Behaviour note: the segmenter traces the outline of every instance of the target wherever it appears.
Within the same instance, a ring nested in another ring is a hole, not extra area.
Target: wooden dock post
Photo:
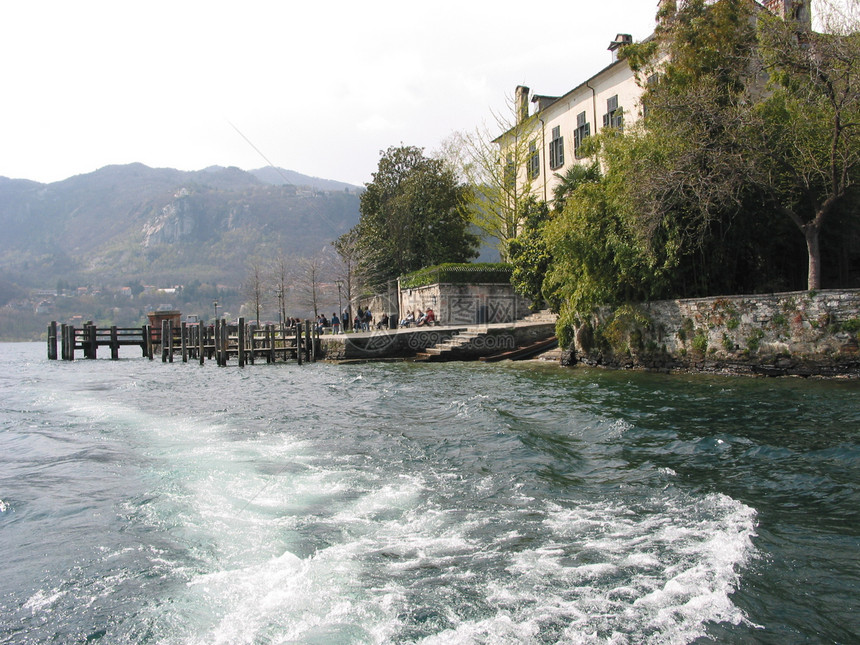
[[[58,356],[57,351],[57,321],[51,321],[48,328],[47,348],[48,358],[50,360],[57,360]]]
[[[75,330],[74,326],[68,325],[64,325],[64,360],[70,361],[74,361],[75,341]]]
[[[168,362],[173,364],[174,358],[174,329],[172,320],[168,320]]]
[[[226,367],[228,362],[229,354],[228,355],[229,341],[227,321],[222,319],[220,326],[220,338],[221,360],[221,366]]]
[[[257,330],[257,326],[255,325],[248,330],[248,346],[249,352],[248,357],[248,361],[251,365],[255,365],[255,341],[255,337]]]
[[[230,331],[229,326],[226,320],[222,320],[222,339],[223,361],[223,365],[226,367],[229,361],[230,337]]]
[[[88,321],[84,326],[82,330],[84,334],[82,339],[82,343],[84,352],[84,358],[89,359],[97,359],[97,350],[96,327],[92,321]]]
[[[188,339],[187,335],[188,331],[186,322],[181,322],[180,330],[181,342],[181,358],[183,363],[188,363]]]
[[[216,353],[216,362],[219,367],[225,366],[224,355],[224,321],[218,320],[216,323],[215,333]]]
[[[110,327],[110,340],[111,360],[119,360],[119,347],[117,327],[116,325]]]
[[[244,317],[239,317],[238,322],[238,361],[240,369],[245,367],[246,354],[246,326]]]
[[[310,320],[306,320],[304,325],[305,329],[304,338],[305,344],[304,348],[305,352],[305,358],[306,362],[311,362],[312,341],[311,330],[311,324]]]
[[[147,358],[151,361],[154,360],[154,353],[152,333],[153,333],[152,326],[150,325],[144,325],[145,335],[145,350]]]
[[[198,335],[197,339],[198,345],[198,357],[200,365],[204,365],[204,359],[205,361],[204,352],[205,330],[204,324],[201,320],[198,324]]]
[[[162,362],[165,363],[167,362],[168,347],[169,324],[167,319],[163,319],[161,322],[161,354]]]
[[[217,364],[216,340],[217,322],[216,320],[211,327],[207,329],[207,359],[215,359]]]

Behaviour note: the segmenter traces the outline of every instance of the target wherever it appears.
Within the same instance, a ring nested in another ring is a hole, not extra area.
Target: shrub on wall
[[[513,267],[506,263],[470,263],[460,264],[448,263],[425,268],[414,272],[400,278],[401,288],[417,288],[441,283],[446,284],[510,284]]]

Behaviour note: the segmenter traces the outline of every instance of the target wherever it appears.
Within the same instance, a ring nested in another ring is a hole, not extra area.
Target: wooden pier
[[[140,348],[143,357],[153,360],[155,355],[161,354],[162,362],[174,362],[175,357],[180,357],[182,362],[213,360],[220,366],[227,366],[231,359],[237,360],[239,368],[259,360],[269,363],[294,361],[301,365],[303,361],[315,362],[319,351],[319,335],[309,322],[291,327],[268,325],[261,327],[247,325],[244,318],[240,318],[237,325],[230,325],[221,319],[213,325],[181,323],[178,327],[168,320],[162,320],[160,329],[151,325],[129,328],[110,327],[101,329],[89,322],[79,328],[69,325],[51,322],[48,329],[47,350],[49,360],[74,361],[76,351],[82,351],[84,359],[96,359],[99,348],[109,347],[112,361],[119,359],[119,348],[123,346],[135,346]]]

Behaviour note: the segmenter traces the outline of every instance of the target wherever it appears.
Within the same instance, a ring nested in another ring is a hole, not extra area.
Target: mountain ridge
[[[274,168],[245,171],[235,167],[213,166],[196,172],[149,167],[141,163],[108,166],[49,184],[0,176],[0,224],[5,232],[0,238],[0,269],[5,280],[30,289],[55,284],[59,278],[87,284],[112,284],[134,281],[181,283],[194,280],[238,283],[251,260],[263,262],[278,254],[302,258],[326,246],[357,223],[360,187]]]
[[[183,173],[190,176],[204,177],[208,175],[221,173],[225,171],[243,173],[254,177],[264,184],[304,186],[321,190],[355,190],[362,191],[364,187],[346,182],[302,174],[296,171],[274,166],[267,166],[250,170],[244,170],[235,166],[226,166],[214,165],[198,170],[186,171],[165,167],[150,167],[138,161],[126,164],[110,164],[89,172],[72,175],[63,179],[52,182],[42,182],[22,177],[9,177],[0,175],[0,186],[12,184],[38,186],[49,186],[66,183],[80,178],[103,174],[119,169],[144,169],[154,172],[164,171],[174,173]]]

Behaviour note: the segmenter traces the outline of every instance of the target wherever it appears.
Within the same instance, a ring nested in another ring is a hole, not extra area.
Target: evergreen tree
[[[390,147],[382,154],[377,170],[361,197],[360,207],[361,217],[356,229],[359,270],[369,285],[377,288],[400,276],[423,267],[448,262],[464,262],[476,257],[479,239],[469,231],[465,211],[466,187],[458,182],[452,170],[441,160],[425,157],[422,149],[410,146]]]
[[[521,206],[519,213],[521,228],[519,235],[510,241],[508,245],[509,262],[514,266],[510,281],[516,292],[532,300],[532,309],[536,311],[544,306],[543,287],[544,278],[551,262],[551,257],[544,233],[544,228],[550,217],[550,211],[545,202],[539,202],[533,197],[529,197]]]

